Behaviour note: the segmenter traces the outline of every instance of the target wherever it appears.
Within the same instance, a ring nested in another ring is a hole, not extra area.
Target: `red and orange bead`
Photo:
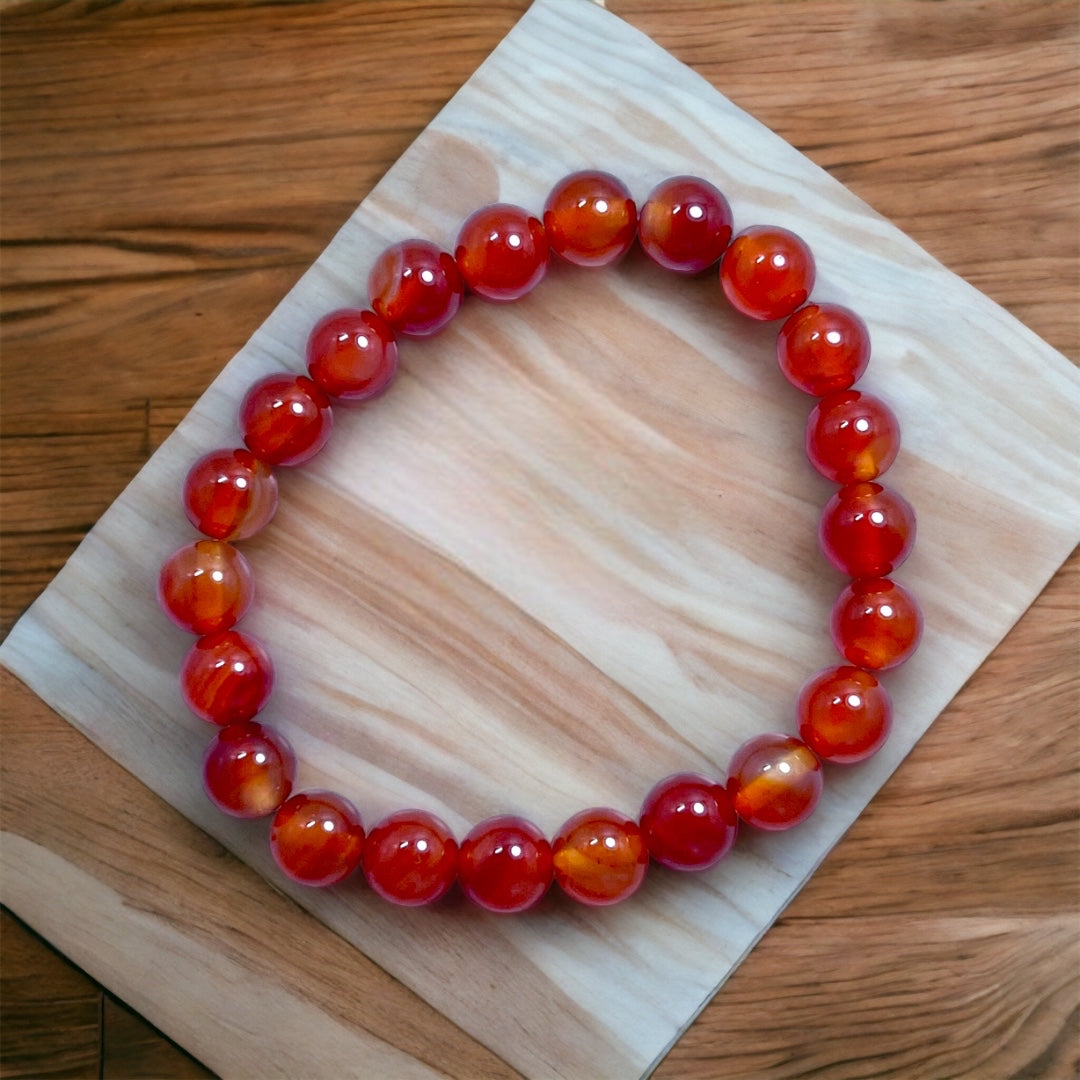
[[[624,255],[630,248],[636,235],[637,210],[629,191],[621,181],[608,173],[597,171],[583,171],[564,178],[550,193],[544,207],[543,224],[550,249],[565,260],[581,266],[596,267],[608,265]]]
[[[803,687],[796,702],[796,717],[800,737],[821,760],[837,764],[851,764],[864,760],[877,752],[887,739],[892,723],[892,705],[886,690],[871,672],[853,666],[836,666],[817,672]]]
[[[639,888],[645,877],[650,857],[639,825],[611,808],[589,808],[573,816],[561,827],[552,844],[555,880],[566,894],[579,902],[592,906],[606,906],[625,900]]]
[[[337,794],[325,791],[309,791],[294,795],[280,807],[274,818],[270,835],[271,853],[282,872],[298,883],[313,887],[326,887],[340,883],[356,869],[361,860],[365,839],[364,829],[358,812],[351,802]]]
[[[816,470],[827,479],[843,484],[874,480],[888,469],[896,458],[900,444],[899,423],[894,413],[884,401],[872,394],[853,390],[841,390],[829,393],[812,409],[807,421],[805,441],[807,457]]]
[[[180,675],[181,692],[189,708],[202,719],[218,725],[226,725],[249,720],[263,708],[273,688],[274,672],[270,657],[257,640],[236,630],[226,630],[200,637],[190,649],[182,665]]]
[[[302,464],[316,455],[329,439],[332,429],[332,412],[328,398],[315,382],[308,377],[291,373],[277,373],[261,379],[250,388],[241,404],[239,417],[245,443],[258,458],[273,465],[294,466]]]
[[[725,787],[698,774],[680,772],[661,781],[646,796],[639,817],[639,822],[650,856],[659,863],[676,870],[693,871],[709,869],[727,854],[734,842],[737,830],[737,816]]]
[[[458,235],[455,251],[455,258],[462,275],[470,290],[484,299],[499,302],[508,302],[520,299],[540,283],[547,271],[549,247],[542,222],[523,208],[505,203],[497,203],[479,209],[467,218]]]
[[[254,596],[254,578],[249,564],[244,556],[229,543],[211,540],[200,540],[182,547],[166,560],[161,569],[158,580],[158,601],[163,610],[176,625],[189,632],[201,635],[209,634],[232,627],[248,609]]]
[[[405,810],[389,815],[372,828],[365,842],[363,854],[363,870],[369,886],[385,900],[403,906],[420,906],[432,903],[447,893],[455,881],[458,864],[458,846],[452,832],[444,822],[433,814],[419,810]]]
[[[458,877],[463,892],[474,902],[488,910],[499,913],[514,913],[524,911],[536,905],[548,891],[553,879],[553,864],[551,846],[540,830],[534,825],[520,817],[505,815],[489,819],[476,825],[461,843],[459,854]]]
[[[856,579],[840,593],[831,613],[830,630],[835,647],[852,665],[873,670],[885,670],[899,665],[911,656],[920,642],[922,631],[922,613],[914,596],[902,586],[888,578]]]
[[[276,812],[289,795],[295,778],[296,763],[294,753],[287,739],[274,729],[257,723],[241,723],[224,727],[209,745],[203,759],[203,786],[208,797],[220,810],[234,817],[259,818]]]
[[[236,448],[213,451],[199,459],[190,469],[185,480],[182,497],[186,516],[195,528],[212,539],[232,541],[249,538],[259,531],[272,519],[277,507],[278,493],[277,481],[271,469],[248,450]]]
[[[780,370],[792,385],[814,396],[822,396],[831,392],[849,388],[862,376],[868,365],[871,347],[869,333],[864,321],[854,312],[838,304],[809,304],[793,313],[783,324],[777,339],[777,357]]]
[[[842,572],[854,577],[880,577],[890,573],[904,562],[914,545],[916,526],[915,515],[910,503],[898,493],[875,482],[861,482],[847,485],[839,489],[826,504],[820,520],[819,539],[822,551],[831,564]]]
[[[786,317],[806,301],[815,281],[815,264],[811,251],[802,239],[790,231],[774,226],[755,226],[741,232],[730,244],[721,260],[720,278],[723,292],[734,308],[742,314],[759,321],[770,321]]]
[[[307,345],[307,365],[310,376],[329,397],[342,401],[359,402],[375,396],[384,391],[394,379],[398,365],[398,348],[389,325],[371,310],[342,309],[325,316],[311,332]]]
[[[811,749],[798,738],[781,734],[763,734],[750,739],[737,750],[730,764],[727,789],[736,813],[746,823],[761,829],[773,831],[785,830],[802,822],[813,812],[821,796],[823,785],[821,763]]]
[[[369,274],[368,287],[370,300],[376,314],[395,332],[414,337],[427,337],[440,331],[450,322],[459,309],[464,291],[464,285],[457,264],[451,255],[428,241],[413,239],[395,244],[383,251],[376,259]]]
[[[693,176],[675,176],[662,181],[650,193],[640,212],[638,232],[642,249],[654,262],[667,269],[682,273],[693,274],[706,270],[720,259],[731,238],[733,221],[730,206],[721,192],[709,182]]]

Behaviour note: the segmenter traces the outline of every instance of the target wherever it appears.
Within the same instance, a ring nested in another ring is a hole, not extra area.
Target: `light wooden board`
[[[435,807],[458,826],[507,805],[507,794],[549,830],[579,805],[605,800],[632,810],[655,777],[686,765],[719,770],[744,735],[788,724],[789,700],[804,675],[829,659],[820,627],[838,580],[818,565],[812,526],[826,491],[798,457],[805,401],[774,375],[769,331],[741,326],[716,302],[714,284],[673,281],[632,260],[616,275],[559,274],[514,310],[473,307],[438,343],[408,349],[407,374],[389,399],[342,422],[330,452],[302,476],[289,476],[279,526],[249,549],[264,593],[251,625],[272,643],[283,679],[274,707],[305,757],[306,778],[355,792],[369,819],[405,801]],[[921,547],[901,576],[921,593],[932,626],[921,658],[890,682],[903,718],[887,756],[836,784],[820,816],[802,834],[749,845],[706,882],[656,877],[632,906],[596,916],[556,905],[537,920],[496,924],[460,907],[416,917],[377,908],[363,896],[321,897],[319,915],[507,1059],[529,1072],[637,1072],[679,1030],[949,697],[1020,612],[1077,536],[1069,469],[1077,384],[1060,357],[930,260],[824,176],[620,23],[581,4],[539,6],[424,135],[111,513],[5,647],[5,661],[137,775],[263,870],[267,863],[249,828],[232,830],[202,806],[190,767],[207,732],[183,715],[172,679],[185,643],[163,626],[144,584],[184,532],[173,495],[198,450],[230,439],[234,403],[255,373],[291,365],[314,316],[359,294],[370,257],[387,241],[414,231],[450,244],[459,219],[479,202],[501,196],[537,206],[558,174],[588,162],[619,171],[640,194],[668,171],[702,171],[729,191],[740,224],[766,219],[797,227],[813,243],[821,270],[819,293],[854,304],[873,324],[876,353],[870,381],[899,406],[907,452],[892,475],[921,511]],[[502,105],[526,69],[551,89],[510,115]],[[330,566],[353,586],[347,605],[326,591]],[[461,954],[483,958],[466,986],[459,977]],[[582,115],[568,84],[597,111]],[[613,956],[610,936],[637,947]],[[215,1048],[188,1043],[213,1065]],[[939,403],[958,402],[943,427]]]

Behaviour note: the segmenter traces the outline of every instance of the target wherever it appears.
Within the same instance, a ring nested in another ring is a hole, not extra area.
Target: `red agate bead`
[[[375,261],[369,274],[368,289],[372,306],[377,314],[396,332],[415,337],[425,337],[437,333],[450,322],[460,307],[464,290],[462,278],[454,258],[429,241],[412,238],[393,245],[382,252]]]
[[[750,739],[737,750],[730,764],[727,788],[738,816],[748,824],[765,830],[776,831],[788,829],[804,821],[814,810],[820,798],[823,785],[821,763],[808,746],[797,738],[781,734],[764,734]]]
[[[365,837],[360,817],[351,802],[339,795],[326,791],[309,791],[292,796],[278,811],[271,826],[270,841],[271,853],[282,872],[298,883],[314,887],[325,887],[339,883],[351,874],[360,863]]]
[[[822,552],[837,569],[853,577],[880,577],[889,573],[902,564],[910,553],[915,541],[916,521],[914,511],[909,502],[898,493],[875,482],[861,482],[847,485],[839,489],[826,504],[820,520],[819,539]]]
[[[583,171],[572,174],[559,182],[548,196],[543,213],[543,224],[550,249],[565,259],[579,266],[596,267],[608,265],[626,253],[632,245],[636,234],[637,210],[628,188],[612,174],[599,171]]]
[[[683,273],[697,273],[710,267],[720,259],[731,238],[733,218],[729,204],[721,192],[709,182],[693,176],[676,176],[664,180],[653,189],[641,209],[638,231],[642,248],[653,261],[668,269]]]
[[[851,764],[872,756],[885,742],[890,732],[892,716],[892,705],[886,690],[872,673],[852,666],[837,666],[820,671],[808,680],[799,693],[796,705],[796,714],[800,736],[819,758],[835,764]]]
[[[203,760],[203,785],[208,798],[222,811],[232,816],[249,819],[266,816],[276,811],[289,796],[295,776],[296,759],[288,740],[273,728],[253,722],[230,725],[222,729],[208,747]]]
[[[869,332],[864,321],[854,312],[838,304],[809,304],[793,313],[784,323],[777,338],[777,357],[780,370],[792,385],[816,397],[851,387],[863,374],[868,366],[871,348]]]
[[[717,782],[694,773],[680,773],[666,778],[654,786],[645,799],[639,817],[640,825],[649,853],[655,860],[672,869],[688,871],[708,869],[716,864],[731,848],[737,832],[737,817],[725,787]]]
[[[296,466],[309,460],[319,452],[330,437],[333,419],[329,399],[316,383],[306,376],[283,372],[266,376],[251,387],[242,401],[239,418],[245,443],[257,457],[273,465]]]
[[[516,913],[532,907],[542,899],[552,882],[553,868],[551,846],[540,830],[534,825],[520,817],[506,815],[489,819],[474,826],[460,846],[458,873],[462,890],[471,900],[488,910],[500,913]]]
[[[180,671],[181,692],[189,708],[202,719],[214,724],[225,725],[249,720],[263,708],[272,690],[274,678],[273,666],[269,655],[255,638],[235,630],[226,630],[200,637],[188,652]]]
[[[458,846],[449,827],[436,816],[421,810],[405,810],[389,815],[372,828],[364,845],[363,868],[369,886],[386,901],[405,906],[421,906],[438,900],[452,887],[457,873]]]
[[[896,458],[900,444],[899,423],[894,413],[884,401],[872,394],[853,390],[840,390],[828,394],[812,409],[807,421],[805,443],[807,456],[814,468],[826,478],[842,484],[873,480],[886,471]]]
[[[382,392],[393,381],[398,365],[398,348],[390,327],[371,310],[342,309],[325,316],[312,330],[307,345],[307,365],[310,376],[328,396],[344,401],[355,402],[366,400]]]
[[[732,306],[746,316],[762,322],[786,317],[806,301],[815,281],[815,263],[810,249],[800,237],[785,229],[773,226],[754,226],[737,235],[725,252],[721,263],[720,278],[723,291]]]
[[[158,581],[158,601],[163,610],[177,626],[192,633],[202,635],[228,629],[240,619],[249,607],[254,595],[254,578],[249,564],[242,554],[229,543],[211,540],[200,540],[182,547],[167,559],[161,569]]]
[[[575,814],[561,827],[552,845],[555,880],[566,893],[577,901],[592,906],[605,906],[625,900],[641,886],[646,874],[649,857],[644,838],[638,825],[619,812],[609,808],[590,808]]]
[[[185,512],[192,525],[205,535],[218,540],[241,540],[252,536],[271,520],[276,510],[278,495],[277,481],[271,469],[248,450],[236,448],[212,451],[199,459],[190,469],[184,483],[182,499]]]
[[[922,615],[915,597],[902,586],[888,578],[866,578],[854,581],[841,592],[832,610],[830,624],[831,636],[837,650],[851,663],[859,667],[882,670],[897,666],[909,658],[918,646],[922,632]]]
[[[456,261],[468,287],[484,299],[506,302],[518,299],[533,289],[544,277],[547,269],[549,248],[542,222],[520,207],[509,204],[497,203],[479,209],[467,218],[458,235],[455,251]]]

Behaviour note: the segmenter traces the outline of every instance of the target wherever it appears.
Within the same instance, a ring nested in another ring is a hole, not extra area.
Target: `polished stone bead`
[[[886,690],[872,673],[852,666],[836,666],[820,671],[809,679],[799,693],[796,705],[796,717],[800,736],[821,760],[839,764],[851,764],[872,756],[885,742],[891,729],[892,705]]]
[[[664,268],[682,273],[698,273],[715,264],[721,257],[731,238],[733,218],[729,204],[723,194],[708,181],[692,176],[675,176],[662,181],[651,192],[641,209],[638,230],[641,247],[650,258]]]
[[[463,892],[474,902],[488,910],[499,913],[512,913],[527,910],[540,901],[550,886],[553,876],[553,867],[551,846],[540,830],[525,819],[508,814],[483,821],[471,830],[460,845],[458,875]]]
[[[580,266],[595,267],[608,265],[623,256],[632,245],[636,235],[637,211],[629,190],[620,180],[608,173],[590,170],[572,174],[558,183],[549,195],[544,207],[543,222],[550,249],[566,260]]]
[[[203,635],[229,629],[242,617],[249,607],[254,595],[254,578],[249,564],[242,554],[229,543],[211,540],[201,540],[184,546],[172,554],[162,566],[158,580],[158,600],[162,609],[177,626],[192,633]]]
[[[263,708],[273,688],[274,672],[270,656],[255,638],[235,630],[226,630],[200,637],[187,654],[180,671],[181,692],[189,708],[202,719],[218,725],[226,725],[249,720]]]
[[[182,498],[185,513],[194,527],[211,539],[233,541],[245,539],[255,534],[271,520],[276,510],[278,497],[277,481],[270,467],[245,448],[214,450],[199,459],[190,469],[184,483]]]
[[[356,402],[367,400],[384,391],[394,379],[398,365],[398,348],[392,331],[388,324],[371,310],[341,309],[326,316],[317,323],[309,337],[306,350],[308,371],[313,381],[330,397],[341,401]]]
[[[589,906],[605,906],[625,900],[641,886],[646,874],[649,858],[644,838],[638,824],[611,808],[589,808],[571,817],[560,829],[552,844],[555,880],[570,897]]]
[[[639,823],[651,857],[672,870],[694,871],[712,868],[730,849],[737,833],[737,817],[724,785],[697,774],[680,772],[657,783],[645,798],[639,817]]]
[[[917,648],[921,638],[923,621],[919,606],[913,595],[902,586],[888,578],[866,578],[856,580],[842,590],[832,610],[830,624],[832,640],[838,651],[853,665],[874,670],[885,670],[899,665],[909,658]]]
[[[730,764],[727,789],[737,814],[747,824],[766,830],[775,831],[788,829],[800,823],[810,816],[819,801],[823,787],[821,763],[809,747],[797,738],[781,734],[763,734],[750,739],[737,750]]]
[[[449,827],[436,816],[421,810],[404,810],[389,815],[370,830],[364,847],[363,869],[370,888],[385,900],[403,906],[421,906],[438,900],[450,889],[456,878],[458,862],[458,845]]]
[[[464,287],[460,271],[453,257],[428,240],[410,239],[393,245],[382,252],[376,259],[369,274],[368,288],[371,305],[377,314],[395,332],[414,337],[427,337],[439,332],[453,319],[462,302]]]
[[[885,402],[870,393],[852,390],[840,390],[827,394],[810,412],[806,427],[805,442],[807,458],[822,476],[841,484],[874,480],[886,471],[896,458],[900,445],[900,429],[896,416]]]
[[[819,540],[822,552],[833,566],[852,577],[880,577],[890,573],[904,562],[913,548],[916,532],[916,518],[911,504],[898,493],[875,482],[862,482],[845,485],[830,498],[823,510],[819,527]]]
[[[477,209],[464,223],[459,233],[455,249],[455,258],[468,287],[479,296],[490,301],[508,302],[518,299],[530,292],[544,278],[548,264],[549,245],[541,221],[520,207],[501,202]]]
[[[811,291],[815,280],[815,263],[810,249],[800,237],[790,231],[774,226],[753,226],[737,235],[725,252],[721,262],[720,278],[723,291],[728,300],[737,311],[755,320],[768,321],[784,318],[805,302]]]
[[[239,419],[245,443],[257,457],[273,465],[296,466],[309,460],[319,452],[330,437],[333,421],[329,399],[314,381],[306,376],[283,372],[264,377],[251,387],[241,403]]]
[[[777,339],[777,357],[780,370],[792,385],[809,394],[819,396],[851,387],[864,373],[869,363],[871,348],[869,332],[865,323],[854,311],[837,304],[809,304],[792,313],[782,326]]]
[[[288,797],[295,779],[296,761],[292,748],[286,738],[271,727],[253,722],[225,726],[209,745],[203,759],[202,773],[204,790],[211,801],[223,812],[239,818],[258,818],[274,813]]]
[[[271,827],[270,850],[279,868],[294,881],[311,887],[325,887],[337,884],[349,876],[360,863],[365,837],[359,814],[351,802],[337,794],[320,790],[300,793],[293,796],[278,810]]]

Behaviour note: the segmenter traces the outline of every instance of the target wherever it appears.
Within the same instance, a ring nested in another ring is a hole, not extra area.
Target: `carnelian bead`
[[[543,222],[550,249],[563,258],[577,265],[588,267],[606,266],[629,251],[636,235],[637,211],[628,188],[613,175],[599,171],[583,171],[572,174],[558,183],[549,195],[544,207]]]
[[[196,461],[189,471],[185,480],[182,499],[185,512],[192,525],[205,535],[218,540],[240,540],[252,536],[271,520],[276,510],[278,496],[277,481],[271,469],[248,450],[239,448],[212,451]]]
[[[469,288],[484,299],[505,302],[516,300],[528,293],[544,278],[547,269],[549,247],[541,221],[519,206],[497,203],[479,209],[467,218],[458,235],[455,251],[458,266]]]
[[[840,594],[832,609],[830,627],[833,642],[838,651],[853,665],[874,670],[885,670],[899,665],[909,658],[918,646],[922,632],[922,615],[915,597],[902,586],[888,578],[868,578],[853,581]]]
[[[454,258],[429,241],[411,238],[393,245],[382,252],[375,261],[369,274],[368,289],[372,306],[377,314],[396,332],[415,337],[425,337],[437,333],[450,322],[460,307],[464,291],[462,278]]]
[[[203,785],[208,798],[223,812],[239,818],[258,818],[274,813],[289,796],[295,776],[296,763],[293,751],[288,741],[274,729],[257,723],[239,723],[223,728],[208,747],[203,759]]]
[[[405,810],[391,814],[371,829],[364,846],[363,869],[370,887],[386,901],[405,906],[419,906],[435,902],[451,888],[457,874],[458,846],[448,826],[437,817],[422,810]]]
[[[330,437],[333,420],[329,399],[316,383],[306,376],[283,372],[264,377],[250,388],[241,403],[239,420],[245,443],[256,456],[273,465],[294,466],[306,462],[318,453]]]
[[[820,520],[819,539],[822,552],[837,569],[853,577],[879,577],[889,573],[904,562],[914,545],[916,529],[915,513],[909,502],[898,493],[875,482],[862,482],[847,485],[839,489],[826,504]]]
[[[225,725],[249,720],[263,708],[273,688],[274,672],[270,657],[257,640],[236,630],[226,630],[201,637],[188,652],[180,671],[181,692],[189,708],[202,719],[214,724]]]
[[[746,316],[762,322],[786,317],[806,301],[815,281],[815,264],[811,251],[802,239],[790,231],[775,226],[754,226],[737,235],[725,252],[721,262],[720,277],[723,292],[734,308]]]
[[[462,890],[471,900],[488,910],[500,913],[515,913],[533,907],[546,893],[552,881],[553,869],[551,846],[538,827],[519,817],[507,815],[489,819],[474,826],[460,846],[458,873]]]
[[[821,475],[842,484],[875,479],[889,468],[897,456],[900,444],[900,429],[896,416],[886,403],[872,394],[851,390],[830,392],[812,409],[807,421],[805,441],[807,457]]]
[[[561,827],[552,845],[555,880],[566,893],[577,901],[592,906],[605,906],[625,900],[641,886],[646,874],[649,857],[644,838],[638,825],[615,810],[608,808],[591,808],[574,815]]]
[[[203,635],[230,628],[240,619],[249,607],[254,595],[254,578],[249,564],[242,554],[229,543],[211,540],[200,540],[179,549],[164,562],[158,580],[158,601],[163,610],[177,626],[192,633]]]
[[[804,392],[817,396],[851,387],[862,375],[868,366],[871,348],[869,332],[865,323],[855,312],[836,304],[809,304],[793,313],[784,323],[777,337],[777,359],[781,371],[791,384]]]
[[[717,782],[693,773],[682,773],[668,777],[656,784],[645,798],[639,817],[640,826],[650,854],[655,860],[672,869],[690,871],[703,870],[714,866],[731,848],[737,832],[737,817],[725,787]]]
[[[361,859],[365,836],[359,814],[351,802],[339,795],[326,791],[309,791],[295,795],[282,805],[275,816],[270,833],[270,850],[279,868],[294,881],[311,887],[327,887],[341,882],[355,870]]]
[[[850,764],[869,758],[885,743],[891,728],[892,706],[886,690],[870,672],[851,666],[837,666],[820,671],[807,681],[797,697],[796,714],[800,736],[819,758],[837,764]]]
[[[325,316],[312,330],[307,345],[307,365],[310,376],[328,396],[353,403],[363,401],[382,393],[393,380],[398,367],[398,348],[390,327],[372,311],[353,309],[342,309]]]
[[[730,764],[727,788],[737,815],[748,824],[765,830],[776,831],[791,828],[808,818],[819,801],[823,787],[821,763],[809,747],[797,738],[781,734],[763,734],[748,740],[736,752]]]
[[[720,259],[731,238],[733,218],[729,204],[723,194],[708,181],[693,176],[676,176],[664,180],[653,189],[641,209],[638,231],[642,248],[651,259],[667,269],[683,273],[697,273],[710,267]]]

